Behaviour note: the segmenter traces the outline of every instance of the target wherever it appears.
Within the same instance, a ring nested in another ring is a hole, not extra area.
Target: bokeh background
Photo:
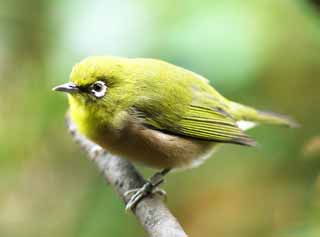
[[[64,95],[51,92],[53,86],[67,81],[73,65],[85,57],[92,55],[109,55],[159,58],[187,68],[207,77],[220,92],[231,99],[260,108],[289,114],[297,119],[303,126],[299,129],[262,126],[249,132],[261,145],[255,149],[231,145],[225,146],[202,166],[197,169],[170,174],[164,187],[169,194],[168,205],[190,236],[213,237],[316,237],[320,235],[320,10],[318,1],[288,0],[188,0],[163,0],[159,1],[137,0],[71,0],[67,1],[21,0],[0,0],[0,237],[38,236],[55,237],[146,236],[133,215],[125,213],[124,206],[76,144],[72,140],[64,125],[64,116],[68,104]],[[139,167],[146,176],[151,174],[152,170]]]

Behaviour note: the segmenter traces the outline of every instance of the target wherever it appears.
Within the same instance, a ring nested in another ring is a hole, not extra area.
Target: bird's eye
[[[93,90],[96,92],[101,92],[103,89],[103,85],[99,83],[95,83],[93,86]]]
[[[91,90],[92,93],[95,97],[100,98],[104,96],[107,90],[107,87],[103,81],[98,81],[96,82],[92,85]]]

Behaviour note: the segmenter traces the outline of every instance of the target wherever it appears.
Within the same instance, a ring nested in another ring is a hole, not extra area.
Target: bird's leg
[[[144,185],[140,188],[129,190],[123,195],[127,196],[131,196],[127,204],[126,205],[126,210],[132,210],[143,198],[148,196],[152,194],[159,194],[162,196],[166,196],[166,192],[163,190],[158,188],[159,185],[164,182],[164,176],[171,170],[169,169],[164,169],[159,172],[157,172],[151,177],[149,179]]]

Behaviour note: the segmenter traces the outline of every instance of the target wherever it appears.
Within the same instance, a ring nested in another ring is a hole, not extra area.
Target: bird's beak
[[[54,91],[59,91],[68,93],[73,94],[71,93],[76,93],[80,91],[79,89],[74,83],[70,82],[68,83],[67,83],[60,85],[57,86],[52,89]]]

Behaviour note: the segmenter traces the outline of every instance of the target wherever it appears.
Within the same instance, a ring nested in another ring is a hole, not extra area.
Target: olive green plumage
[[[295,126],[295,122],[285,116],[267,112],[262,112],[246,106],[230,101],[218,93],[205,78],[190,71],[159,60],[149,59],[133,59],[113,57],[90,57],[81,62],[74,67],[71,74],[72,89],[55,88],[69,93],[71,116],[82,133],[107,149],[131,159],[131,153],[137,155],[151,154],[154,148],[154,157],[145,157],[145,159],[164,159],[160,154],[170,160],[169,156],[177,153],[190,152],[190,150],[184,149],[178,143],[171,146],[170,139],[181,139],[181,141],[190,141],[198,144],[233,143],[243,145],[255,145],[254,140],[245,134],[244,130],[239,127],[239,121],[250,121],[256,123],[265,123]],[[171,150],[166,153],[166,144],[161,147],[164,151],[157,150],[152,142],[161,142],[161,136],[165,139]],[[121,152],[126,149],[125,144],[121,147],[116,142],[125,142],[129,148],[135,146],[142,151],[133,151]],[[134,144],[124,140],[125,133],[132,134],[132,138],[128,135]],[[148,164],[161,163],[161,161],[151,162],[136,159],[135,160]],[[196,160],[203,154],[199,151],[192,159]],[[141,131],[146,131],[153,135],[140,135]],[[167,163],[163,165],[153,165],[160,167],[165,167],[171,163]],[[173,162],[172,166],[179,166],[180,162]],[[214,147],[205,146],[206,152]],[[101,91],[101,87],[105,87],[105,92]],[[151,150],[149,153],[142,150]]]

